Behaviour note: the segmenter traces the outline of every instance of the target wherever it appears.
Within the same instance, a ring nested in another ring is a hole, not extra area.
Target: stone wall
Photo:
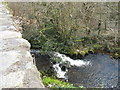
[[[9,12],[6,8],[1,2],[0,5],[0,89],[3,88],[44,88],[44,84],[43,86],[42,81],[39,75],[39,73],[36,67],[33,63],[33,59],[30,53],[30,44],[27,40],[23,39],[21,34],[19,30],[17,29],[15,25],[15,21],[12,18],[12,14],[11,16]]]

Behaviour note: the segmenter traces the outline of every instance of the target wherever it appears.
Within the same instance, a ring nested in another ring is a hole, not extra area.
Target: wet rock
[[[54,61],[51,63],[56,64],[56,62]]]
[[[64,71],[66,71],[66,66],[62,66],[61,70]]]

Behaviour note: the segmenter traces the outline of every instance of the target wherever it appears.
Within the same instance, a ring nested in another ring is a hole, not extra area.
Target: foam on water
[[[56,64],[52,66],[54,67],[54,68],[57,73],[57,77],[60,78],[68,79],[67,78],[65,75],[67,71],[66,69],[66,71],[62,71],[60,67],[59,68],[59,64]]]
[[[79,60],[78,58],[78,60],[74,60],[69,57],[68,57],[63,54],[57,53],[59,52],[54,52],[53,56],[54,54],[54,58],[55,57],[61,58],[62,61],[59,63],[54,64],[53,66],[57,74],[58,79],[59,78],[62,78],[67,79],[67,77],[65,75],[68,70],[67,69],[64,71],[63,72],[60,66],[61,63],[62,65],[62,62],[66,62],[70,63],[71,66],[77,66],[78,67],[83,66],[90,65],[90,62],[88,61]]]
[[[61,54],[57,52],[56,53],[55,51],[54,56],[61,58],[64,63],[65,61],[70,62],[70,65],[74,66],[78,66],[89,65],[91,63],[89,61],[85,62],[87,61],[79,60],[80,59],[75,60],[71,59],[71,58],[66,56],[63,54]]]

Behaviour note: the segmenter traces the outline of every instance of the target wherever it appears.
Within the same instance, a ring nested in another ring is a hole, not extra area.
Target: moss
[[[94,47],[92,48],[97,49],[101,49],[102,47],[102,45],[96,44],[92,46]]]
[[[111,53],[110,56],[111,59],[118,60],[120,58],[120,54],[116,52],[117,53]]]
[[[117,59],[120,58],[120,54],[116,52],[113,56],[113,58]]]
[[[77,88],[72,85],[72,84],[65,82],[55,79],[54,79],[50,77],[44,77],[43,80],[44,85],[51,88]]]
[[[85,51],[81,51],[78,53],[84,57],[87,53],[88,55],[88,50],[83,50]]]
[[[117,51],[120,55],[120,47],[117,47],[116,49],[116,53]]]
[[[87,50],[84,50],[85,54],[88,54],[89,49],[85,49]]]
[[[85,48],[82,48],[78,49],[71,49],[69,53],[72,55],[77,55],[75,56],[81,55],[83,57],[87,54],[88,54],[89,49]]]
[[[117,53],[113,54],[116,56],[119,56],[119,54]]]
[[[76,50],[71,50],[70,52],[71,56],[72,54],[77,55],[80,53],[75,49]]]
[[[94,50],[95,49],[89,49],[90,52],[95,53]]]
[[[83,56],[85,56],[85,51],[80,51],[79,54]]]

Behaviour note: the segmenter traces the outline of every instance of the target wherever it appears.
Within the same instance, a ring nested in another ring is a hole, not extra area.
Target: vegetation
[[[45,54],[51,51],[55,51],[58,52],[63,53],[70,56],[71,57],[80,58],[90,53],[108,53],[112,55],[111,58],[120,58],[120,37],[118,32],[118,28],[117,28],[119,23],[118,18],[119,13],[118,8],[118,3],[108,2],[95,3],[93,2],[82,2],[78,3],[72,2],[73,3],[67,2],[37,2],[33,2],[35,3],[29,2],[24,3],[20,2],[16,2],[16,3],[9,2],[8,5],[11,10],[13,14],[20,22],[22,29],[23,37],[28,40],[31,44],[32,45],[31,49],[40,49],[41,54]],[[47,86],[53,88],[75,88],[74,86],[68,83],[58,80],[55,78],[47,76],[46,72],[42,72],[43,75],[44,73],[43,83]]]
[[[49,73],[48,75],[46,71],[40,71],[40,75],[42,78],[43,82],[46,87],[53,88],[53,89],[56,88],[78,88],[78,87],[76,87],[69,83],[61,80],[58,80],[56,76],[55,75],[49,76]],[[83,86],[79,86],[80,89],[81,88],[85,88]]]
[[[118,3],[102,2],[104,3],[81,3],[73,3],[67,2],[69,3],[54,2],[50,2],[44,3],[46,2],[32,3],[22,3],[18,2],[20,3],[8,3],[8,6],[12,9],[13,13],[14,16],[18,16],[19,20],[21,21],[21,25],[23,28],[23,37],[27,39],[32,45],[32,48],[36,49],[40,49],[42,54],[44,54],[48,52],[49,51],[57,51],[66,54],[80,54],[83,56],[87,53],[86,50],[87,47],[87,51],[93,49],[97,50],[102,48],[105,51],[109,52],[111,51],[113,47],[118,48],[120,48],[119,43],[118,28],[117,30],[118,22],[118,13],[119,15],[118,8]],[[81,52],[76,52],[79,50]],[[119,52],[116,53],[120,54]]]
[[[73,85],[66,82],[61,81],[56,79],[54,79],[50,77],[44,77],[43,80],[44,85],[45,85],[52,88],[75,88]]]

